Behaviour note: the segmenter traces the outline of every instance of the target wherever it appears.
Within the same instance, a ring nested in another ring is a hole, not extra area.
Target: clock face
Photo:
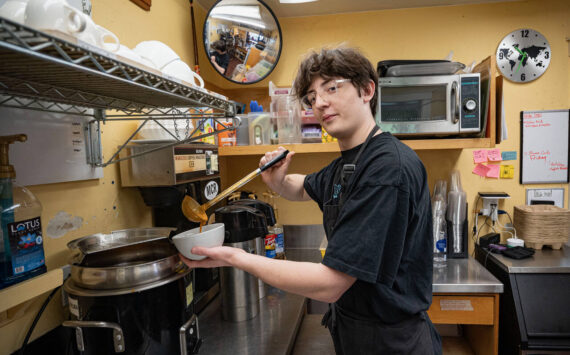
[[[515,82],[529,82],[538,78],[545,72],[550,62],[551,54],[550,46],[545,37],[535,30],[529,29],[520,29],[512,32],[502,39],[498,46],[496,56],[497,66],[505,78]]]

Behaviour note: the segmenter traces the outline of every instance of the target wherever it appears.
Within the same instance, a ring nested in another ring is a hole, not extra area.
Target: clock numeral
[[[549,57],[549,52],[547,51],[543,52],[545,53],[545,59],[548,59]]]
[[[527,37],[528,39],[529,30],[521,30],[521,37]]]
[[[504,57],[503,52],[500,52],[499,55],[499,59],[501,59],[501,61]]]
[[[521,76],[521,81],[525,81],[526,78],[524,73],[522,73]]]

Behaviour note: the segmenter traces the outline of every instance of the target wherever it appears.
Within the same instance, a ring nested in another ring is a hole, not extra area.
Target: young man
[[[229,63],[230,58],[226,48],[226,44],[221,40],[219,40],[212,43],[211,48],[214,50],[210,52],[210,59],[216,70],[220,72],[221,74],[225,74],[225,72]]]
[[[306,108],[311,108],[325,130],[338,139],[341,156],[319,172],[308,175],[286,174],[294,153],[262,174],[262,179],[270,188],[289,200],[315,200],[322,211],[328,246],[322,264],[305,263],[268,259],[228,247],[194,248],[191,252],[210,257],[200,262],[184,261],[192,267],[234,266],[253,274],[269,284],[281,289],[330,303],[331,307],[323,319],[323,324],[330,330],[337,354],[441,354],[440,339],[425,311],[430,307],[432,291],[432,223],[430,197],[425,168],[415,153],[388,133],[382,133],[375,124],[374,116],[377,108],[377,75],[372,64],[355,49],[337,48],[310,54],[301,64],[293,89]],[[266,153],[259,163],[264,164],[282,151],[281,147],[277,151]]]

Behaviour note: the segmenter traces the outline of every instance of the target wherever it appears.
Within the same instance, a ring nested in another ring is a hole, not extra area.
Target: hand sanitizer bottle
[[[28,138],[23,134],[0,137],[0,213],[1,217],[0,240],[0,289],[14,284],[46,272],[41,223],[40,219],[42,207],[38,199],[26,188],[16,185],[13,181],[16,175],[14,168],[9,163],[9,145],[17,141],[24,142]]]

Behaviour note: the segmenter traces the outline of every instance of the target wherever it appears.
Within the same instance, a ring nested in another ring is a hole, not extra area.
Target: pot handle
[[[195,314],[184,324],[180,327],[179,334],[181,355],[188,355],[188,347],[186,337],[186,333],[189,332],[191,336],[195,338],[196,342],[193,349],[192,348],[191,354],[196,353],[201,343],[200,337],[199,336],[198,319]]]
[[[82,328],[109,328],[113,329],[113,338],[114,348],[116,353],[124,352],[125,350],[124,337],[122,329],[117,323],[98,321],[64,321],[62,325],[66,327],[71,327],[75,328],[77,346],[79,351],[83,352],[85,349],[83,338],[83,333]]]

